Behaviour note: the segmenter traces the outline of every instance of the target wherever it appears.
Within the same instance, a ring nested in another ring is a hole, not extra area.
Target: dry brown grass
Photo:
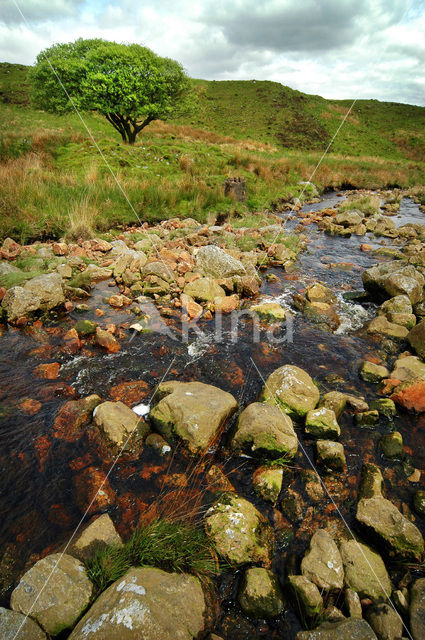
[[[89,196],[85,194],[79,201],[72,203],[68,212],[69,226],[66,235],[66,237],[72,240],[87,239],[94,237],[97,225],[96,222],[99,215],[98,211],[91,201]]]

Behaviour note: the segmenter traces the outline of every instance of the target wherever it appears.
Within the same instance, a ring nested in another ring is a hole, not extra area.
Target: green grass
[[[94,584],[96,595],[102,592],[113,582],[117,580],[133,566],[140,567],[146,566],[159,568],[171,572],[186,572],[200,576],[205,575],[209,576],[217,573],[219,568],[214,551],[203,530],[191,524],[163,519],[159,519],[146,526],[136,530],[128,541],[122,546],[99,547],[92,559],[86,562],[86,569],[88,577]]]
[[[356,210],[360,211],[366,215],[371,215],[375,214],[379,212],[380,204],[380,200],[381,200],[379,196],[363,196],[365,197],[357,198],[359,197],[350,198],[346,201],[340,205],[339,210],[341,211]]]
[[[300,93],[273,82],[218,82],[194,81],[199,95],[199,110],[194,118],[168,123],[154,122],[145,129],[134,146],[123,146],[116,131],[96,112],[83,115],[106,161],[102,158],[76,113],[60,116],[33,109],[29,106],[25,67],[0,63],[0,208],[2,215],[0,238],[8,235],[21,242],[64,237],[71,239],[90,236],[142,220],[152,223],[171,217],[192,217],[203,223],[230,218],[235,226],[246,226],[246,218],[252,215],[252,227],[260,219],[267,220],[267,210],[280,211],[283,203],[298,196],[303,188],[297,182],[309,179],[330,137],[340,124],[346,104]],[[393,187],[412,188],[425,184],[425,163],[416,161],[423,147],[425,109],[374,101],[360,102],[340,132],[331,154],[327,155],[313,179],[319,189],[344,187],[369,188]],[[224,196],[223,183],[230,175],[246,179],[248,199],[245,205]],[[110,166],[131,204],[127,201],[105,163]],[[398,142],[408,135],[408,145]]]

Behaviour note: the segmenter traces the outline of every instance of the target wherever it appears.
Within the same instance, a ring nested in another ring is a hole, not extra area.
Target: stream
[[[182,381],[198,381],[214,385],[233,394],[242,408],[255,400],[271,372],[284,364],[294,364],[306,370],[318,384],[322,393],[334,389],[363,396],[368,402],[376,398],[376,387],[362,381],[357,372],[364,357],[379,355],[380,343],[360,330],[377,309],[372,301],[349,301],[342,295],[362,289],[362,270],[387,259],[359,249],[364,242],[378,249],[384,241],[370,234],[345,238],[325,235],[314,223],[304,228],[309,244],[290,273],[274,267],[266,270],[277,277],[272,281],[263,279],[261,301],[278,301],[289,311],[290,321],[272,334],[261,327],[258,341],[252,319],[244,314],[235,328],[230,317],[224,315],[218,339],[215,320],[201,321],[183,342],[178,314],[159,323],[160,331],[125,335],[119,353],[109,354],[87,345],[77,353],[66,353],[63,334],[82,318],[76,311],[45,324],[37,322],[24,328],[0,327],[0,465],[1,469],[0,524],[0,604],[6,607],[15,578],[40,557],[65,543],[81,520],[82,511],[77,478],[86,467],[109,470],[100,450],[83,437],[74,441],[55,437],[54,426],[58,411],[69,399],[95,394],[110,400],[111,388],[129,381],[145,381],[145,396],[135,398],[132,404],[149,403],[156,386],[165,377]],[[358,428],[350,414],[344,412],[339,421],[348,468],[342,478],[327,487],[349,525],[353,527],[356,492],[361,466],[366,459],[386,468],[387,497],[399,505],[404,502],[410,505],[415,486],[407,481],[404,464],[425,470],[425,415],[398,413],[393,426],[382,420],[374,430]],[[145,446],[140,456],[122,456],[108,478],[115,497],[108,511],[122,536],[126,538],[147,506],[164,490],[164,474],[169,474],[167,488],[182,481],[190,459],[179,451],[169,459]],[[302,626],[291,607],[277,621],[259,624],[244,618],[235,602],[234,572],[223,575],[218,585],[222,613],[217,631],[232,639],[293,637]],[[318,280],[336,292],[341,325],[335,333],[325,332],[293,307],[292,296]],[[261,501],[253,491],[252,474],[257,465],[248,457],[231,458],[218,447],[208,453],[212,460],[223,469],[238,492],[257,506],[276,526],[272,507]],[[274,567],[283,579],[287,562],[305,548],[306,536],[294,529],[294,536],[280,537]],[[376,445],[381,435],[391,429],[401,431],[407,456],[402,463],[385,460]],[[404,197],[399,212],[392,218],[398,226],[411,222],[424,224],[424,215],[413,201]],[[90,309],[83,317],[96,321],[95,309],[102,305],[102,298],[117,290],[105,282],[98,283],[87,303]],[[46,362],[60,362],[59,378],[50,380],[34,376],[35,367]],[[331,207],[347,196],[329,193],[317,203],[304,206],[302,213]],[[135,321],[128,311],[108,308],[104,319],[118,326]],[[313,443],[297,431],[306,453],[314,461]],[[287,232],[293,231],[301,219],[293,215],[286,225]],[[295,463],[309,469],[309,461],[300,453]],[[22,404],[28,398],[41,405],[32,416],[32,403]],[[384,239],[386,249],[393,246],[391,238]],[[324,519],[326,513],[310,516]],[[415,522],[424,533],[420,519]]]

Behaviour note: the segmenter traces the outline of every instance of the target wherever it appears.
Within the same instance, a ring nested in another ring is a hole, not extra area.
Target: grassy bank
[[[152,222],[175,216],[191,216],[204,223],[247,211],[276,210],[301,192],[300,181],[309,179],[331,135],[344,115],[332,103],[316,96],[300,99],[304,95],[273,83],[207,83],[196,81],[201,103],[196,117],[187,122],[153,123],[145,130],[134,147],[124,146],[104,119],[96,114],[85,114],[85,120],[102,153],[102,157],[77,115],[58,116],[32,109],[26,102],[25,68],[0,65],[0,168],[1,237],[11,236],[21,242],[44,238],[75,237],[101,232],[113,226],[132,224],[138,220]],[[425,164],[412,159],[394,142],[399,125],[410,126],[410,136],[422,135],[418,128],[425,110],[397,104],[397,109],[405,108],[404,116],[390,108],[393,128],[387,137],[377,135],[365,145],[365,131],[354,122],[346,122],[331,154],[327,155],[313,178],[319,189],[344,187],[371,188],[397,186],[405,188],[425,184]],[[228,176],[240,176],[246,180],[248,196],[246,206],[224,196],[223,183]],[[277,88],[287,97],[276,103]],[[379,138],[380,144],[373,155],[369,153]],[[351,139],[356,141],[356,148],[349,153]],[[300,117],[309,110],[311,118]],[[293,117],[302,119],[295,125]]]

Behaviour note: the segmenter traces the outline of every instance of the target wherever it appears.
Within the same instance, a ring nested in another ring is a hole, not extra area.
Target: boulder
[[[395,361],[394,368],[391,374],[391,378],[404,382],[416,378],[425,379],[425,363],[415,356],[401,356]]]
[[[47,637],[40,627],[31,619],[18,612],[10,610],[0,607],[0,637],[4,640],[47,640]]]
[[[92,585],[86,574],[82,563],[69,555],[53,554],[40,560],[23,575],[19,583],[12,593],[10,605],[12,609],[35,619],[48,634],[55,636],[74,625],[89,604],[92,593]]]
[[[112,276],[112,269],[104,267],[100,267],[94,263],[90,263],[86,268],[84,272],[83,272],[90,280],[95,282],[103,280],[108,279]]]
[[[391,459],[401,459],[403,452],[403,439],[401,433],[397,431],[382,435],[379,441],[379,446],[383,453],[386,458]]]
[[[199,248],[196,254],[196,267],[199,272],[206,276],[211,276],[214,278],[229,278],[238,275],[243,277],[246,273],[244,265],[239,261],[222,249],[214,245],[208,245]]]
[[[277,578],[273,572],[264,568],[258,567],[254,567],[246,570],[239,590],[238,599],[240,605],[245,614],[253,618],[270,619],[278,616],[284,610],[284,602],[282,592]]]
[[[381,314],[370,321],[367,327],[367,333],[376,333],[389,338],[396,340],[403,340],[407,338],[409,331],[406,327],[388,321],[386,317]]]
[[[396,386],[395,390],[390,397],[397,404],[407,410],[419,413],[425,412],[425,379],[421,378],[413,378]]]
[[[342,559],[339,550],[332,537],[325,530],[321,529],[315,532],[310,542],[310,547],[303,559],[301,563],[301,571],[303,576],[318,586],[320,590],[328,591],[333,590],[341,590],[344,583],[344,575]]]
[[[122,445],[133,432],[142,430],[142,435],[146,434],[148,430],[147,424],[133,411],[126,405],[120,401],[116,402],[107,401],[98,405],[95,409],[93,415],[95,425],[98,426],[102,434],[109,443],[113,445]]]
[[[231,448],[238,451],[244,451],[258,456],[275,457],[292,457],[296,454],[298,446],[297,436],[293,427],[291,418],[282,412],[278,407],[264,403],[256,402],[247,406],[238,418],[236,430],[231,442]]]
[[[356,227],[362,223],[363,218],[359,213],[354,210],[348,210],[341,212],[337,213],[333,219],[335,224],[343,226],[345,228]]]
[[[318,440],[316,444],[317,448],[317,462],[333,470],[339,471],[344,469],[346,462],[343,445],[340,443],[328,440]]]
[[[424,550],[424,541],[420,532],[416,526],[404,516],[400,512],[392,502],[379,495],[375,495],[370,498],[361,498],[358,503],[356,518],[359,523],[371,530],[384,545],[389,553],[398,559],[406,559],[421,560]]]
[[[412,328],[407,337],[408,342],[418,355],[423,359],[425,359],[425,320],[421,320],[417,325]]]
[[[344,567],[345,581],[346,586],[359,594],[360,598],[369,598],[375,601],[386,600],[391,594],[392,587],[390,579],[384,563],[380,555],[365,544],[353,539],[342,541],[340,547],[340,551]]]
[[[223,297],[226,295],[224,290],[214,279],[207,277],[203,278],[200,278],[186,285],[184,289],[184,293],[196,300],[207,302],[213,302],[216,297]]]
[[[401,617],[394,607],[386,603],[380,603],[368,608],[366,616],[367,620],[372,628],[375,632],[379,640],[399,640],[403,634],[403,621]]]
[[[362,379],[367,382],[374,383],[379,383],[383,379],[389,377],[389,373],[388,369],[384,366],[376,364],[366,360],[362,364],[360,368],[359,374]]]
[[[339,437],[340,433],[340,428],[337,422],[335,412],[331,409],[324,407],[310,410],[307,414],[306,418],[305,429],[306,434],[317,438],[326,439],[335,439]]]
[[[416,580],[411,589],[410,598],[410,627],[414,640],[423,640],[425,637],[425,578],[421,578]]]
[[[324,284],[317,282],[307,287],[305,295],[307,299],[311,302],[320,302],[325,303],[329,305],[335,304],[337,301],[335,294],[327,287]]]
[[[156,398],[162,398],[153,408],[149,415],[149,419],[156,430],[168,440],[173,436],[177,436],[192,453],[199,453],[205,451],[220,433],[223,426],[237,408],[237,402],[232,395],[213,386],[197,382],[182,383],[177,381],[172,381],[159,384]]]
[[[6,315],[9,322],[13,323],[16,320],[21,317],[25,317],[40,309],[40,299],[31,292],[26,290],[21,286],[14,286],[7,290],[7,291],[3,298],[1,305],[2,309]]]
[[[291,365],[284,365],[272,373],[268,378],[260,396],[260,400],[268,403],[277,405],[284,413],[296,418],[304,417],[310,410],[315,408],[319,399],[319,391],[308,373],[298,367]]]
[[[323,395],[319,403],[319,407],[324,407],[331,410],[335,413],[336,419],[339,419],[345,409],[347,403],[347,399],[345,394],[337,391],[332,391]]]
[[[320,615],[323,609],[323,599],[317,586],[302,575],[290,575],[288,578],[288,582],[294,593],[296,600],[303,612],[308,617],[316,617]]]
[[[103,592],[71,633],[68,640],[134,640],[138,638],[145,640],[194,640],[204,631],[206,607],[203,591],[199,579],[191,575],[170,573],[154,568],[133,568]]]
[[[142,270],[142,275],[145,279],[148,276],[153,276],[169,284],[175,281],[175,276],[172,270],[162,261],[154,261],[156,262],[151,262],[145,265]]]
[[[219,499],[207,512],[205,518],[205,530],[220,555],[233,566],[239,566],[247,563],[260,564],[266,566],[270,566],[273,549],[273,530],[262,514],[248,501],[232,493],[225,493]]]
[[[353,618],[333,623],[325,622],[312,631],[302,631],[297,634],[296,640],[377,640],[377,637],[368,623],[364,620]]]
[[[85,561],[93,556],[94,551],[101,547],[116,546],[123,546],[122,539],[116,530],[112,521],[109,515],[106,513],[94,519],[87,527],[86,527],[72,544],[68,550],[68,554],[82,561]]]
[[[275,505],[278,499],[282,486],[284,469],[277,467],[260,467],[254,472],[253,479],[253,486],[255,493],[265,501]]]
[[[364,288],[372,294],[382,298],[394,297],[401,295],[406,295],[412,304],[419,302],[422,297],[423,287],[425,282],[422,274],[411,265],[404,265],[399,261],[393,261],[381,264],[364,271],[362,277]]]
[[[36,311],[48,311],[64,303],[65,302],[63,278],[57,273],[51,273],[38,276],[29,280],[22,286],[11,287],[6,293],[2,301],[2,307],[6,314],[9,321],[12,322],[20,317],[29,315]]]

